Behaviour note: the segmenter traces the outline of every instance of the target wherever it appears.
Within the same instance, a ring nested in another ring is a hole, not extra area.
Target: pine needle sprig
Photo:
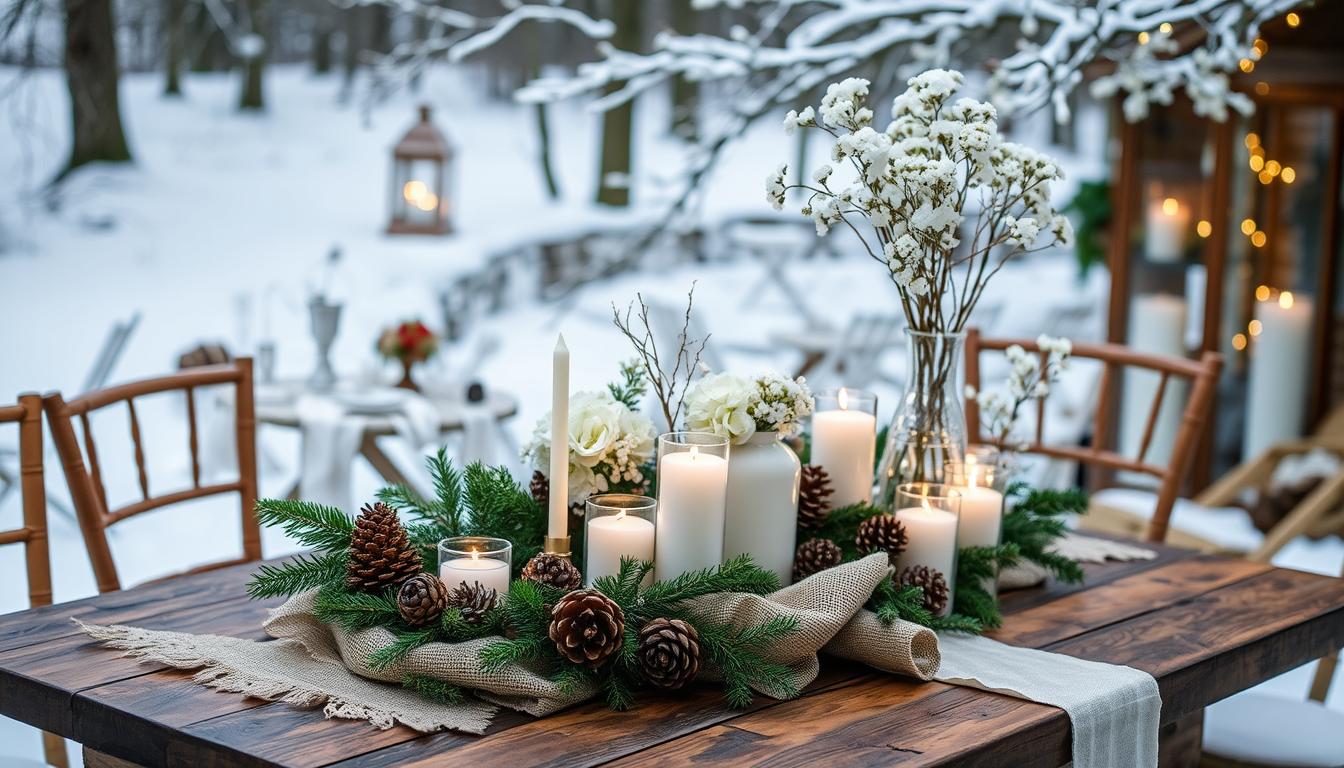
[[[899,619],[937,630],[959,631],[980,634],[984,628],[976,617],[963,615],[955,612],[946,617],[937,617],[923,605],[924,591],[916,585],[898,586],[890,579],[885,579],[875,590],[867,606],[886,625]]]
[[[330,585],[318,591],[314,604],[314,617],[324,623],[334,623],[349,633],[374,627],[400,623],[400,615],[394,598],[389,594],[374,594],[346,591],[343,587]]]
[[[619,605],[623,611],[630,612],[634,610],[636,601],[639,596],[642,581],[653,569],[653,563],[623,556],[617,574],[598,578],[592,585]]]
[[[640,360],[636,359],[621,363],[621,381],[608,383],[607,388],[613,399],[635,412],[639,411],[641,398],[646,394],[648,386],[643,366]]]
[[[338,551],[319,554],[305,553],[294,556],[292,560],[278,565],[263,564],[253,576],[247,587],[248,595],[255,600],[275,597],[288,597],[313,588],[341,584],[346,576],[346,551]]]
[[[974,547],[960,548],[958,555],[955,593],[953,597],[955,613],[974,618],[983,628],[996,628],[1002,625],[1002,618],[997,599],[990,589],[1002,569],[1016,565],[1020,559],[1020,552],[1016,543],[1008,542],[992,547]]]
[[[467,535],[489,536],[507,539],[513,544],[513,574],[516,578],[527,561],[539,551],[547,526],[546,513],[514,479],[506,467],[488,467],[478,462],[468,466],[463,476],[464,500],[471,513],[468,522],[462,527]]]
[[[570,695],[575,693],[585,686],[597,684],[594,673],[586,668],[575,665],[567,665],[558,669],[550,678],[557,687],[560,693],[564,695]]]
[[[563,594],[560,590],[530,581],[514,580],[501,610],[501,625],[512,630],[515,637],[486,645],[480,652],[483,669],[489,672],[498,672],[513,663],[544,659],[557,662],[559,657],[548,637],[550,612],[547,606],[555,603]]]
[[[670,580],[658,582],[640,591],[639,604],[636,612],[642,616],[658,616],[669,615],[677,610],[681,603],[690,599],[720,592],[743,592],[753,594],[767,594],[779,589],[778,577],[773,573],[757,567],[749,555],[744,554],[733,558],[714,568],[688,572]]]
[[[855,538],[856,531],[862,522],[875,515],[884,514],[883,510],[866,503],[860,503],[828,511],[825,519],[816,531],[807,535],[831,540],[840,548],[845,561],[856,559],[864,554],[859,552]]]
[[[731,625],[712,623],[689,615],[689,620],[697,627],[702,651],[707,659],[720,671],[724,682],[724,697],[729,706],[740,709],[751,705],[753,685],[785,698],[794,698],[799,692],[792,679],[792,671],[786,666],[765,657],[761,650],[769,647],[798,630],[798,620],[791,616],[775,617],[761,624],[736,630]]]
[[[368,657],[368,665],[375,670],[383,669],[403,659],[417,648],[439,639],[440,628],[434,626],[397,633],[393,642],[374,651]]]
[[[460,686],[430,677],[417,674],[405,674],[402,679],[402,687],[438,703],[451,705],[463,703],[466,699],[465,689]]]
[[[1080,583],[1084,577],[1083,569],[1073,560],[1050,550],[1051,546],[1068,532],[1066,516],[1072,514],[1082,514],[1087,511],[1087,495],[1078,489],[1060,490],[1032,489],[1024,483],[1015,483],[1007,489],[1006,498],[1012,502],[1012,509],[1003,517],[1002,540],[1017,546],[1021,557],[1045,568],[1063,583]]]
[[[607,706],[614,711],[625,711],[631,708],[634,703],[633,691],[628,683],[621,675],[612,673],[602,676],[600,687]]]
[[[259,499],[254,507],[260,525],[267,527],[279,527],[289,536],[303,546],[325,552],[345,551],[349,549],[354,528],[354,521],[339,509],[304,501],[284,499]]]

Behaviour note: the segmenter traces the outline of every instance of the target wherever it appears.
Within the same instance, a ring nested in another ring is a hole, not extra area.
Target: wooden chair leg
[[[1202,748],[1204,711],[1199,710],[1163,727],[1159,734],[1158,756],[1160,768],[1199,768]]]
[[[68,768],[69,764],[68,755],[64,738],[56,734],[43,731],[42,736],[45,763],[54,768]]]
[[[1318,702],[1324,703],[1335,672],[1338,664],[1339,653],[1337,652],[1321,659],[1318,663],[1308,697]]]

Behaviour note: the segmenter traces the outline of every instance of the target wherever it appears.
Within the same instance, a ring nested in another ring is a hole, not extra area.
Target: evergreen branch
[[[943,631],[962,632],[972,634],[983,634],[984,628],[976,618],[954,613],[946,617],[935,618],[930,627],[936,631]]]
[[[451,460],[447,456],[446,447],[440,447],[436,454],[425,460],[438,498],[432,509],[432,518],[442,530],[445,538],[462,535],[464,524],[462,510],[462,474],[453,467]]]
[[[347,591],[341,586],[328,586],[321,589],[315,598],[313,614],[321,623],[335,623],[346,631],[351,632],[400,622],[400,615],[394,599],[388,594],[379,595]]]
[[[624,711],[630,709],[634,703],[633,692],[625,680],[619,674],[609,673],[603,676],[601,683],[601,689],[607,706],[614,711]]]
[[[765,657],[762,652],[798,629],[796,617],[774,617],[762,624],[737,630],[728,625],[711,623],[689,617],[699,634],[702,653],[723,675],[725,700],[733,708],[749,707],[753,697],[752,686],[765,689],[785,698],[794,698],[799,692],[792,679],[792,671],[786,666]]]
[[[375,670],[383,669],[403,659],[413,650],[438,639],[439,627],[431,626],[397,634],[393,642],[372,652],[367,660],[370,667]]]
[[[867,607],[875,612],[882,623],[887,624],[902,620],[928,627],[933,625],[936,617],[923,606],[924,594],[922,588],[912,585],[899,587],[891,578],[883,580],[874,591]]]
[[[262,564],[247,586],[248,595],[254,599],[277,597],[289,597],[312,588],[341,584],[346,574],[347,553],[342,551],[319,554],[305,553],[295,556],[291,561],[276,565]]]
[[[555,684],[562,695],[573,695],[585,685],[593,682],[593,673],[585,668],[577,665],[566,665],[557,670],[551,677],[551,681]]]
[[[506,639],[487,645],[480,650],[479,655],[483,671],[490,673],[500,672],[511,664],[534,660],[542,657],[545,650],[545,644],[541,636],[520,634],[516,639]]]
[[[354,525],[352,519],[339,509],[303,501],[283,499],[261,499],[256,502],[255,511],[260,524],[267,527],[279,527],[303,546],[326,552],[344,551],[349,549]]]
[[[460,686],[430,677],[417,674],[405,674],[402,679],[402,687],[440,704],[462,704],[465,700],[465,689]]]
[[[621,363],[621,382],[608,383],[607,388],[613,399],[625,406],[632,411],[638,412],[640,400],[647,391],[647,384],[643,367],[638,359]]]
[[[465,534],[502,538],[511,542],[514,548],[513,569],[515,578],[532,555],[538,551],[546,530],[547,522],[545,512],[513,478],[506,467],[486,467],[478,462],[467,467],[463,476],[464,497],[471,514],[468,522],[463,525]]]
[[[617,603],[627,613],[634,611],[642,581],[653,568],[653,563],[622,556],[618,574],[598,578],[592,586]]]
[[[461,642],[501,634],[503,610],[496,608],[487,613],[485,620],[478,624],[474,624],[465,620],[462,615],[461,610],[457,608],[450,608],[443,611],[439,620],[439,625],[446,642]]]
[[[883,510],[866,503],[860,503],[829,511],[821,525],[814,531],[807,534],[809,538],[813,537],[829,539],[839,546],[846,561],[857,559],[862,556],[857,547],[855,536],[860,523],[875,515],[884,514]]]
[[[657,582],[640,593],[638,613],[643,616],[667,615],[675,611],[682,602],[694,598],[721,592],[743,592],[753,594],[767,594],[779,589],[778,577],[773,573],[757,567],[749,555],[744,554],[729,560],[714,568],[688,572],[668,581]]]
[[[1064,491],[1033,489],[1021,482],[1009,486],[1006,496],[1014,502],[1011,510],[1003,516],[1002,538],[1005,543],[1016,545],[1021,557],[1046,569],[1063,582],[1076,583],[1083,581],[1084,572],[1076,562],[1051,550],[1052,545],[1068,532],[1066,515],[1086,513],[1088,496],[1075,488]]]

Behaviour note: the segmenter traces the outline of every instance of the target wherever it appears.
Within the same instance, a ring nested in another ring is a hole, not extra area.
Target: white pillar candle
[[[862,502],[871,503],[873,482],[876,433],[876,416],[861,410],[849,409],[846,390],[840,389],[838,395],[839,409],[815,412],[812,417],[811,464],[824,467],[831,480],[833,491],[830,501],[831,508],[839,508]]]
[[[618,574],[622,557],[628,557],[644,561],[654,561],[655,525],[648,520],[622,512],[615,515],[607,515],[591,518],[587,523],[585,543],[586,551],[586,566],[584,575],[588,586],[599,578]]]
[[[1145,294],[1135,297],[1130,307],[1128,345],[1137,352],[1178,357],[1185,357],[1183,338],[1186,322],[1187,304],[1181,297],[1164,294]],[[1155,371],[1126,367],[1123,372],[1119,445],[1122,455],[1131,458],[1137,457],[1160,382],[1161,375]],[[1186,381],[1172,378],[1167,385],[1162,404],[1145,459],[1147,464],[1164,465],[1171,460],[1170,452],[1180,423],[1188,386]],[[1151,476],[1122,471],[1121,478],[1134,483],[1151,483]]]
[[[1254,315],[1260,326],[1260,333],[1251,337],[1248,379],[1248,396],[1242,458],[1249,459],[1262,453],[1273,443],[1300,437],[1303,431],[1305,402],[1307,397],[1312,365],[1311,346],[1313,318],[1313,304],[1286,291],[1276,297],[1256,303]]]
[[[510,573],[509,563],[489,557],[479,557],[473,552],[471,557],[456,558],[443,561],[440,565],[440,579],[450,590],[465,582],[469,584],[478,583],[487,588],[496,590],[499,595],[506,595],[509,589]]]
[[[715,567],[720,564],[723,548],[728,459],[698,450],[693,444],[688,451],[666,453],[659,459],[656,558],[656,575],[659,580],[671,579],[689,571]]]
[[[929,567],[942,573],[947,583],[950,596],[954,588],[958,522],[956,513],[926,506],[899,509],[895,514],[905,529],[909,541],[905,550],[897,557],[896,570],[898,574],[906,567],[917,565]],[[950,613],[951,599],[943,614]]]
[[[1146,217],[1145,250],[1148,260],[1155,262],[1176,262],[1183,256],[1190,219],[1190,208],[1181,205],[1175,198],[1168,197],[1161,200],[1154,200],[1147,209]]]
[[[569,432],[568,426],[569,384],[569,354],[562,335],[559,335],[553,354],[553,392],[551,416],[548,535],[553,538],[562,538],[568,536],[568,454]]]
[[[999,544],[1002,519],[1003,495],[992,488],[970,485],[959,489],[961,496],[957,538],[957,548],[976,547],[993,547]]]

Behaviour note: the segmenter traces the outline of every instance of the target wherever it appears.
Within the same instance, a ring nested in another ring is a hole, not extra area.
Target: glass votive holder
[[[512,544],[506,539],[475,536],[461,536],[441,540],[438,545],[439,567],[439,578],[450,591],[464,584],[477,584],[496,591],[501,597],[507,594],[510,582]]]
[[[590,586],[599,578],[616,575],[619,571],[622,558],[631,558],[641,561],[653,562],[655,557],[655,537],[657,517],[657,500],[646,496],[617,493],[608,493],[590,496],[585,503],[585,558],[582,570],[586,587]],[[646,576],[645,584],[651,583],[652,571]]]
[[[824,468],[830,478],[833,490],[830,500],[831,508],[840,508],[858,503],[871,503],[873,490],[877,427],[877,397],[873,393],[857,389],[840,388],[821,391],[814,395],[815,407],[812,422],[810,463]]]
[[[1004,497],[994,486],[995,467],[968,462],[950,463],[945,466],[945,478],[948,484],[961,489],[960,512],[958,530],[958,548],[975,547],[995,547],[1001,543]],[[984,587],[992,594],[996,594],[996,579]]]
[[[672,579],[686,572],[719,566],[723,548],[729,453],[728,437],[706,432],[670,432],[660,436],[657,443],[658,459],[655,561],[657,580]]]
[[[941,573],[947,585],[947,603],[939,613],[940,617],[951,614],[955,584],[959,522],[962,506],[962,490],[946,484],[930,483],[905,483],[897,486],[896,493],[897,510],[895,516],[905,529],[908,542],[905,550],[898,556],[896,564],[897,579],[907,567],[923,566]]]

